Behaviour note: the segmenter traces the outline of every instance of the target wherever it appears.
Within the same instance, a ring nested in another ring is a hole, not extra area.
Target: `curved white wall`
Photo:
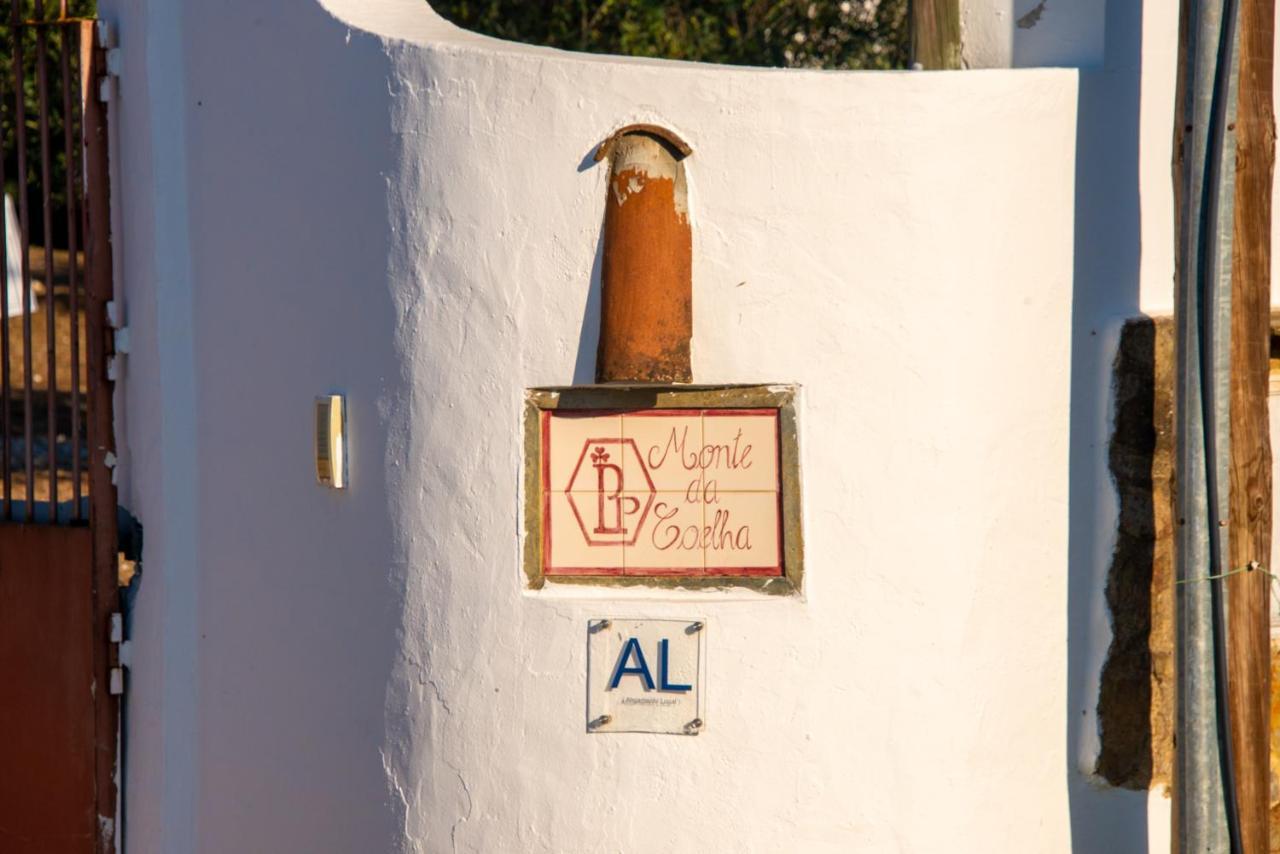
[[[1080,74],[1070,70],[978,71],[952,74],[787,72],[583,56],[486,40],[445,25],[423,3],[395,0],[324,10],[311,1],[222,4],[113,2],[125,52],[117,116],[121,262],[134,345],[122,386],[124,501],[147,527],[144,579],[134,611],[126,777],[128,852],[329,851],[1069,851],[1093,849],[1083,825],[1105,827],[1108,839],[1146,838],[1141,818],[1117,830],[1081,814],[1077,666],[1068,654],[1069,596],[1069,442],[1092,443],[1091,409],[1077,417],[1072,336],[1113,323],[1119,298],[1080,295],[1078,201],[1099,202],[1078,188]],[[599,237],[606,174],[588,155],[609,131],[634,120],[667,124],[688,140],[695,257],[693,369],[698,382],[799,382],[806,549],[805,597],[523,589],[520,562],[521,397],[525,387],[590,381],[596,339]],[[586,620],[596,616],[704,617],[709,623],[709,726],[699,738],[584,734]],[[350,399],[352,490],[339,496],[316,487],[311,467],[311,398],[337,390]]]
[[[1070,311],[1075,74],[1064,72],[955,76],[786,74],[594,61],[539,52],[499,53],[480,45],[451,55],[405,44],[392,48],[392,122],[399,136],[390,205],[395,228],[390,279],[405,400],[374,424],[395,443],[385,460],[395,540],[404,550],[404,653],[390,690],[388,728],[405,743],[388,761],[414,837],[441,851],[450,832],[462,851],[723,851],[918,850],[1011,850],[1033,838],[1067,840],[1064,744],[1067,345]],[[588,378],[596,309],[589,296],[605,189],[603,168],[579,169],[596,142],[621,123],[645,118],[673,126],[696,148],[688,163],[695,221],[694,377],[709,382],[800,382],[807,544],[807,601],[667,595],[522,594],[517,550],[521,389]],[[709,730],[697,739],[584,735],[585,621],[602,615],[707,617],[710,627]]]

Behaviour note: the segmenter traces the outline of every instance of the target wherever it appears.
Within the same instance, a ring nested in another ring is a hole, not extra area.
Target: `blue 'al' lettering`
[[[659,690],[666,691],[683,692],[690,691],[692,686],[688,684],[677,684],[668,682],[669,639],[662,639],[659,643]]]
[[[612,691],[618,687],[621,679],[624,675],[636,675],[641,678],[646,690],[654,690],[654,683],[639,643],[637,639],[633,637],[627,640],[620,655],[607,689]],[[627,665],[633,653],[636,659],[636,663],[633,667]],[[664,651],[663,670],[659,672],[665,675],[665,649]]]

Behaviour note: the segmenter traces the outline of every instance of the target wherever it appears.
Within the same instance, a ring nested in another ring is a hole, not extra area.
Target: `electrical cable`
[[[1235,759],[1231,739],[1228,675],[1226,590],[1222,570],[1222,519],[1219,511],[1221,491],[1218,460],[1217,375],[1216,366],[1218,325],[1215,321],[1223,278],[1217,264],[1220,257],[1220,188],[1225,134],[1228,129],[1227,114],[1233,93],[1232,82],[1236,20],[1236,0],[1223,0],[1209,127],[1205,189],[1202,202],[1198,268],[1203,278],[1198,289],[1201,321],[1199,354],[1202,413],[1204,431],[1210,571],[1209,576],[1220,576],[1211,582],[1213,655],[1215,663],[1215,693],[1218,745],[1227,826],[1232,854],[1243,852],[1235,776]],[[1230,289],[1230,275],[1225,284]]]

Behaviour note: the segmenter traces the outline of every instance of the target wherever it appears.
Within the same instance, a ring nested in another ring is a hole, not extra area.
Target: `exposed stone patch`
[[[1114,421],[1108,459],[1120,506],[1115,548],[1108,576],[1106,595],[1114,635],[1103,670],[1098,705],[1101,745],[1095,773],[1113,785],[1136,790],[1170,782],[1172,764],[1174,696],[1173,599],[1173,407],[1174,339],[1172,318],[1138,318],[1124,324],[1113,369]]]
[[[1139,318],[1125,323],[1113,369],[1115,419],[1109,452],[1110,467],[1120,503],[1120,517],[1106,594],[1112,621],[1113,639],[1103,671],[1098,706],[1102,745],[1095,773],[1114,785],[1137,790],[1170,783],[1173,757],[1174,685],[1173,607],[1174,429],[1173,418],[1174,334],[1172,318]],[[1273,639],[1271,650],[1271,741],[1270,852],[1280,854],[1280,645]],[[1271,373],[1280,373],[1280,315],[1272,314]]]

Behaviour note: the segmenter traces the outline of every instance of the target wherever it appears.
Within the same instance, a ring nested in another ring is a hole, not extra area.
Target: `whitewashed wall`
[[[1121,320],[1169,301],[1168,133],[1173,84],[1167,15],[1107,9],[1104,51],[1095,14],[1058,62],[1095,68],[941,73],[789,72],[583,56],[495,42],[455,30],[417,0],[226,2],[103,0],[124,49],[117,118],[118,254],[133,345],[120,391],[122,500],[145,524],[144,579],[135,605],[125,771],[127,852],[1064,851],[1167,850],[1167,800],[1093,788],[1096,674],[1110,636],[1100,588],[1115,529],[1106,462],[1110,361]],[[688,165],[695,229],[694,377],[703,382],[800,382],[807,574],[803,600],[705,594],[522,591],[519,561],[520,400],[526,386],[590,381],[596,342],[599,235],[606,174],[588,156],[607,132],[633,120],[669,124],[695,147]],[[583,734],[586,620],[596,615],[705,617],[710,626],[709,726],[699,738]],[[352,490],[337,496],[313,484],[311,398],[334,390],[352,405]]]

